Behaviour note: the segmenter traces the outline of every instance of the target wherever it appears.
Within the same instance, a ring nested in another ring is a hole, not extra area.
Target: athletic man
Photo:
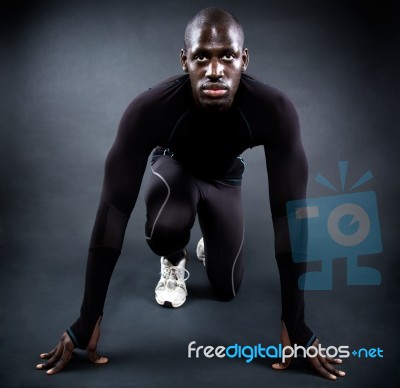
[[[298,276],[306,270],[304,264],[294,264],[291,255],[285,205],[288,200],[304,198],[306,194],[307,164],[300,137],[298,118],[292,103],[283,93],[244,74],[249,60],[248,50],[244,46],[244,34],[241,25],[231,14],[216,8],[208,8],[199,12],[187,25],[181,57],[182,68],[188,75],[172,77],[135,98],[123,115],[116,139],[106,161],[104,185],[90,244],[84,297],[79,319],[64,333],[58,346],[49,353],[40,354],[40,358],[49,359],[45,364],[38,364],[37,369],[52,368],[46,373],[53,374],[64,368],[70,358],[74,348],[86,349],[91,360],[97,364],[109,361],[97,355],[96,348],[100,333],[100,322],[109,281],[121,250],[126,226],[137,197],[149,155],[154,150],[151,161],[152,173],[146,197],[147,215],[146,238],[152,250],[161,257],[161,278],[155,289],[157,303],[177,308],[186,301],[187,255],[185,247],[189,243],[190,233],[197,213],[204,238],[198,245],[198,257],[203,259],[209,280],[216,295],[223,300],[230,300],[238,291],[242,277],[242,249],[244,233],[241,200],[241,178],[245,166],[239,155],[246,149],[259,145],[264,145],[268,172],[271,209],[274,223],[276,256],[281,280],[282,302],[282,344],[317,345],[318,341],[304,321],[304,297],[297,285]],[[332,379],[344,374],[330,365],[341,361],[318,356],[310,359],[310,363],[324,377]],[[272,365],[276,369],[285,369],[289,363]]]

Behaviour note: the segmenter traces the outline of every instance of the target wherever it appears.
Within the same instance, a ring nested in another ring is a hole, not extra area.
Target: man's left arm
[[[316,337],[304,323],[304,292],[299,289],[297,282],[299,276],[306,271],[306,263],[293,263],[291,250],[286,208],[286,203],[291,200],[302,199],[306,197],[306,192],[308,173],[307,161],[300,137],[299,122],[297,114],[290,100],[283,97],[276,103],[276,117],[273,130],[269,144],[265,146],[265,151],[268,173],[270,204],[273,221],[275,240],[275,253],[280,274],[282,303],[282,320],[286,327],[290,341],[306,347],[311,345]]]
[[[282,306],[282,337],[288,345],[297,344],[306,347],[315,346],[319,343],[317,338],[306,324],[304,314],[304,292],[298,287],[298,279],[307,269],[306,262],[295,263],[292,256],[286,207],[288,201],[306,198],[306,193],[308,174],[308,165],[301,139],[298,115],[291,101],[286,96],[282,96],[276,101],[274,126],[268,142],[264,145],[268,174],[270,202],[275,238],[275,254],[280,275]],[[342,360],[334,360],[318,356],[309,360],[312,366],[323,376],[329,379],[335,379],[343,373],[334,368],[330,363],[340,363]],[[283,369],[288,365],[276,364],[276,369]]]

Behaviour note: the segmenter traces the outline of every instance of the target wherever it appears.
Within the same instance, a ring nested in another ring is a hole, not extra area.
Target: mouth
[[[228,93],[228,88],[226,84],[219,82],[214,83],[208,82],[202,86],[202,92],[209,97],[216,98],[222,97],[223,96]]]

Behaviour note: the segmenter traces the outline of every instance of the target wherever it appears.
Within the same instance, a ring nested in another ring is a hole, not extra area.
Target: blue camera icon
[[[357,263],[357,256],[361,255],[378,253],[382,252],[382,244],[377,205],[375,193],[371,191],[355,193],[344,194],[290,201],[287,204],[288,221],[293,259],[296,262],[315,261],[322,260],[322,272],[308,272],[299,278],[299,285],[300,289],[317,290],[327,290],[332,289],[332,259],[347,257],[347,284],[352,285],[379,285],[381,281],[381,275],[376,269],[365,267],[359,267]]]

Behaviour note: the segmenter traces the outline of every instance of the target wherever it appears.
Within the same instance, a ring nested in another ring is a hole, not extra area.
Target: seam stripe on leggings
[[[160,174],[156,172],[152,169],[152,173],[160,178],[165,184],[167,188],[168,192],[166,198],[163,203],[158,213],[151,230],[150,236],[146,236],[146,239],[149,240],[152,238],[155,226],[163,210],[169,199],[171,191],[169,186],[166,180]]]
[[[237,254],[234,261],[232,268],[231,278],[232,280],[232,291],[234,296],[236,296],[234,284],[234,271],[236,263],[242,249],[243,244],[244,240],[244,232],[243,230],[242,240]]]

